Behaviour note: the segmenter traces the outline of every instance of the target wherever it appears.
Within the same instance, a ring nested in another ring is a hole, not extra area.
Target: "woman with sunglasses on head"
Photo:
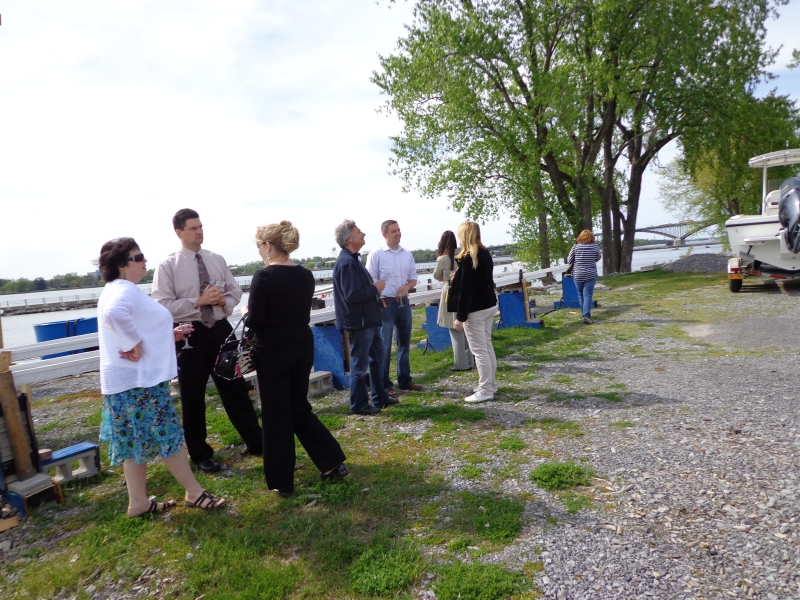
[[[170,472],[185,489],[186,506],[204,509],[220,508],[226,501],[209,494],[195,479],[183,448],[183,430],[170,396],[169,381],[178,374],[174,342],[184,340],[191,326],[173,327],[171,314],[136,286],[146,274],[146,259],[133,238],[120,238],[104,243],[97,262],[106,283],[98,303],[98,321],[101,391],[104,396],[100,433],[100,440],[109,442],[109,461],[114,466],[122,464],[129,498],[127,516],[131,517],[161,512],[175,506],[175,501],[159,502],[149,499],[146,490],[146,467],[149,460],[160,456]]]
[[[497,363],[491,340],[493,320],[497,312],[497,300],[493,276],[493,261],[490,254],[481,241],[479,224],[468,221],[461,224],[458,229],[458,238],[461,249],[458,259],[460,274],[456,274],[460,280],[457,285],[457,309],[454,324],[455,329],[463,329],[475,360],[479,377],[478,386],[475,393],[464,399],[468,403],[476,403],[492,400],[497,390],[496,375]]]
[[[315,285],[313,273],[290,260],[289,255],[299,247],[299,232],[289,221],[257,227],[256,242],[265,267],[255,273],[251,283],[246,323],[254,332],[254,355],[262,407],[264,473],[268,488],[285,497],[294,493],[295,435],[318,469],[323,480],[339,479],[349,475],[344,463],[346,457],[337,441],[315,414],[308,400],[309,376],[314,360],[314,339],[310,327],[310,314]]]
[[[455,329],[454,325],[455,313],[447,311],[447,299],[449,291],[451,277],[455,272],[455,251],[457,247],[456,235],[450,230],[443,232],[438,245],[438,256],[433,274],[433,278],[443,283],[437,321],[438,325],[449,330],[454,356],[454,366],[449,369],[453,371],[471,370],[474,366],[474,359],[469,347],[464,331]]]

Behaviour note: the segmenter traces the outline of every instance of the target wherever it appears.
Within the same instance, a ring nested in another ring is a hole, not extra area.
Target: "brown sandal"
[[[176,506],[176,502],[172,500],[161,502],[154,500],[150,500],[150,505],[147,511],[131,516],[128,518],[145,517],[149,515],[154,515],[159,513],[164,512]],[[159,504],[161,506],[159,509]]]
[[[200,496],[193,502],[186,500],[184,504],[188,507],[197,508],[204,510],[210,510],[222,507],[226,503],[224,498],[217,497],[204,490]]]

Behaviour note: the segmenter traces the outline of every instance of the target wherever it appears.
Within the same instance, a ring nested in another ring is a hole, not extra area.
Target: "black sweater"
[[[253,275],[248,303],[247,325],[255,331],[254,343],[257,347],[278,353],[284,350],[300,348],[307,344],[313,344],[313,335],[309,327],[311,306],[315,285],[313,274],[303,267],[272,265],[259,270]]]
[[[458,292],[458,306],[455,317],[460,321],[467,321],[470,313],[496,306],[497,302],[493,278],[493,262],[489,251],[482,247],[478,251],[478,267],[474,269],[471,255],[467,254],[461,259],[458,269],[462,270]]]

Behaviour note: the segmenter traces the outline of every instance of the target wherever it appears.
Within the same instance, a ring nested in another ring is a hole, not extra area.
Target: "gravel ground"
[[[667,264],[662,267],[663,271],[678,272],[691,272],[722,273],[727,272],[728,259],[734,255],[730,253],[722,252],[715,254],[690,254],[675,261]]]
[[[500,482],[501,493],[527,498],[524,528],[518,539],[498,552],[478,559],[521,570],[525,563],[541,561],[544,568],[535,581],[547,599],[687,598],[800,598],[800,414],[797,390],[799,322],[796,289],[761,285],[758,293],[729,294],[718,289],[676,293],[687,312],[716,310],[719,318],[710,324],[682,321],[673,315],[660,319],[626,302],[625,294],[616,290],[601,296],[601,308],[594,313],[599,331],[609,330],[590,350],[598,359],[574,359],[550,363],[536,371],[541,377],[517,389],[529,398],[518,402],[490,402],[480,406],[493,422],[512,429],[532,448],[547,445],[553,458],[528,457],[517,477]],[[546,460],[575,460],[584,456],[597,474],[590,492],[594,507],[570,515],[557,497],[532,485],[528,474]],[[508,453],[487,456],[483,478],[465,479],[458,472],[466,463],[458,450],[444,447],[435,451],[453,491],[494,492],[498,486],[493,473],[508,466]],[[547,402],[542,388],[585,394],[592,386],[611,381],[619,385],[624,401],[614,402],[589,396],[570,402]],[[585,435],[556,437],[537,429],[515,427],[529,417],[556,417],[578,423]],[[452,400],[471,392],[471,375],[462,373],[433,385]],[[650,324],[633,343],[613,334],[613,324],[628,325],[642,322]],[[421,423],[396,425],[367,421],[392,433],[423,434],[428,427]],[[658,327],[680,325],[686,336],[666,337],[657,334]],[[513,355],[500,361],[518,371],[526,370],[525,357]],[[420,598],[436,598],[427,576],[417,593]],[[553,383],[555,375],[570,375],[571,383]],[[437,558],[436,548],[427,548],[434,563]]]

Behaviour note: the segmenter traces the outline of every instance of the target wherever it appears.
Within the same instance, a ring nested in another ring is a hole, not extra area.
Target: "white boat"
[[[767,171],[769,167],[800,164],[800,149],[787,149],[758,156],[750,159],[749,166],[763,169],[763,197],[761,215],[735,215],[725,223],[731,249],[739,255],[729,259],[728,270],[730,290],[737,293],[740,289],[745,276],[760,276],[778,279],[792,279],[800,276],[800,181],[798,177],[785,180],[777,190],[768,191]]]

